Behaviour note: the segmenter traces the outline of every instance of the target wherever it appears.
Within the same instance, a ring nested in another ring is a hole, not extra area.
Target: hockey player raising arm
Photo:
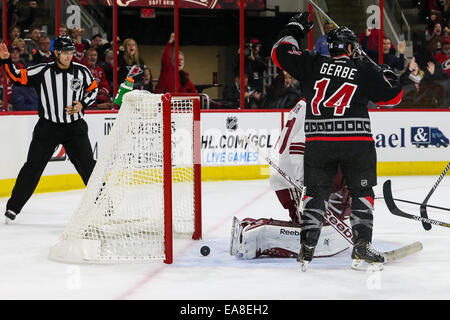
[[[289,73],[301,83],[306,100],[305,143],[304,166],[306,193],[301,221],[301,248],[297,259],[305,266],[312,260],[324,220],[325,206],[331,191],[332,182],[340,165],[352,197],[351,210],[351,224],[355,244],[352,253],[352,267],[358,269],[364,261],[382,267],[384,260],[383,256],[371,247],[372,238],[374,193],[372,187],[376,185],[376,154],[367,107],[369,100],[381,106],[394,106],[401,102],[403,91],[394,73],[356,56],[359,48],[358,38],[350,29],[343,27],[330,31],[327,37],[330,57],[299,49],[299,42],[312,28],[312,22],[308,22],[309,13],[300,13],[291,18],[288,24],[281,30],[279,38],[272,50],[272,59],[277,66]]]

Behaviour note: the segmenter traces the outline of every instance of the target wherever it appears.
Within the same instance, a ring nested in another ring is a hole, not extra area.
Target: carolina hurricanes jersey
[[[306,141],[320,140],[327,141],[348,141],[361,140],[373,141],[370,125],[370,121],[367,107],[369,100],[381,106],[394,106],[401,102],[403,91],[400,85],[393,87],[378,68],[368,61],[360,59],[353,59],[346,55],[334,57],[327,57],[308,51],[299,50],[298,42],[291,36],[286,36],[279,40],[272,49],[272,59],[277,66],[289,73],[300,82],[305,97],[307,102],[305,128]]]

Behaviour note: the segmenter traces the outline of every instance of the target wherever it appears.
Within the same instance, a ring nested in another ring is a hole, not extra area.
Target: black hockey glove
[[[303,12],[298,14],[297,14],[291,18],[288,24],[284,27],[280,33],[280,37],[290,35],[297,39],[301,39],[305,37],[313,27],[313,22],[308,20],[309,12]]]
[[[382,66],[381,64],[381,68],[383,75],[388,82],[394,87],[399,85],[399,79],[392,69],[387,65],[383,64]]]

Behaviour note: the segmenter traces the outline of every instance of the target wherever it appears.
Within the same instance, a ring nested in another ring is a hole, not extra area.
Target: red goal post
[[[194,225],[194,232],[191,239],[197,240],[201,239],[202,235],[201,202],[201,124],[200,113],[201,105],[200,96],[197,94],[168,93],[163,96],[164,116],[163,115],[164,128],[172,128],[172,113],[182,113],[186,110],[174,108],[177,104],[182,103],[188,100],[192,100],[193,124],[193,161],[194,183],[194,193],[195,197],[194,208],[195,212]],[[165,186],[167,192],[164,193],[166,206],[165,209],[165,216],[166,222],[165,226],[166,248],[166,258],[164,262],[170,264],[173,262],[173,241],[172,237],[173,233],[172,222],[172,184],[168,182]],[[172,156],[167,156],[172,154],[172,130],[164,130],[164,181],[172,181]]]

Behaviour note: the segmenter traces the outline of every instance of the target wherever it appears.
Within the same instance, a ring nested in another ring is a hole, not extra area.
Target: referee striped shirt
[[[98,90],[98,86],[93,76],[87,67],[73,61],[68,69],[60,69],[56,63],[54,62],[40,64],[23,69],[16,68],[10,59],[2,61],[5,67],[6,73],[13,83],[33,87],[36,91],[39,97],[38,113],[40,117],[55,123],[69,123],[83,118],[84,113],[84,109],[95,102]],[[65,108],[72,105],[75,100],[80,101],[83,106],[82,110],[72,115],[67,115]]]

